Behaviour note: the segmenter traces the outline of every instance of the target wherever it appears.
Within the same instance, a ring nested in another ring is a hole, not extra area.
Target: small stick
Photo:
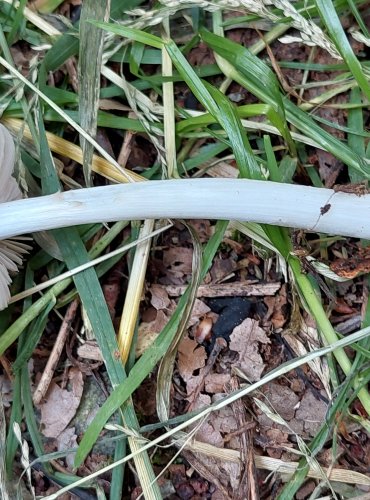
[[[79,304],[79,299],[75,299],[69,306],[62,323],[55,343],[52,350],[44,371],[33,396],[33,401],[35,405],[40,404],[48,389],[61,354],[69,332],[70,331],[72,322],[76,314]]]

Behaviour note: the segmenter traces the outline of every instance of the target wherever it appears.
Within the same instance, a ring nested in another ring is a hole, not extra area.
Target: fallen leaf
[[[299,398],[289,387],[282,385],[274,383],[270,383],[267,387],[265,392],[265,396],[268,403],[274,411],[276,413],[282,417],[285,421],[289,421],[293,419],[295,415],[296,407],[299,401]],[[287,429],[284,427],[284,432]]]
[[[5,375],[0,375],[0,388],[1,396],[4,407],[10,407],[13,399],[12,383],[11,382]]]
[[[190,327],[194,325],[199,322],[200,318],[204,317],[205,315],[211,311],[211,310],[202,300],[196,299],[188,322],[188,327]]]
[[[268,310],[265,316],[264,320],[270,319],[272,324],[275,329],[278,329],[283,327],[287,319],[287,313],[286,309],[287,305],[287,289],[286,284],[281,286],[280,291],[274,296],[268,296],[263,299],[268,308]]]
[[[224,393],[225,391],[225,386],[230,380],[230,374],[224,373],[226,374],[218,373],[212,373],[207,375],[205,379],[205,388],[206,392],[213,394]]]
[[[213,282],[217,282],[222,279],[223,279],[232,273],[236,269],[237,265],[235,261],[231,258],[221,259],[223,258],[216,258],[210,270],[210,274]]]
[[[163,263],[168,273],[173,275],[178,278],[181,278],[185,275],[191,274],[192,270],[192,261],[193,251],[191,248],[181,247],[172,247],[168,249],[163,251]]]
[[[57,451],[64,451],[73,448],[77,448],[78,444],[77,443],[77,436],[75,432],[75,427],[71,427],[62,431],[57,438]],[[74,459],[75,453],[70,453],[66,455],[65,459],[67,466],[68,470],[72,471],[74,467]]]
[[[343,163],[332,155],[332,154],[318,148],[316,152],[318,160],[320,177],[324,182],[326,188],[331,188],[335,183],[339,174],[343,167]]]
[[[194,371],[204,367],[205,366],[206,352],[204,347],[199,345],[195,340],[186,337],[179,343],[178,354],[178,369],[181,376],[185,382],[188,382],[193,376]]]
[[[353,308],[348,305],[343,298],[337,298],[335,303],[334,306],[334,311],[335,311],[340,314],[344,315],[348,314],[352,314],[356,313],[356,309]]]
[[[315,436],[321,425],[324,422],[327,409],[327,404],[323,401],[315,397],[312,391],[308,390],[303,396],[301,400],[300,405],[296,412],[295,419],[303,421],[304,427],[305,432],[312,436]]]
[[[51,382],[50,387],[47,393],[47,398],[46,402],[40,405],[41,415],[41,423],[43,426],[42,433],[47,437],[55,438],[59,436],[75,415],[81,400],[83,389],[83,377],[81,372],[75,368],[71,368],[69,372],[69,377],[72,387],[70,391],[66,389],[62,389],[55,382]]]
[[[230,337],[230,350],[236,351],[239,355],[239,359],[237,365],[251,381],[255,381],[259,380],[264,369],[264,364],[262,358],[258,352],[258,342],[266,344],[270,342],[263,329],[259,327],[258,322],[250,318],[246,318],[239,326],[235,327]]]
[[[195,436],[199,441],[213,445],[219,447],[223,447],[224,441],[220,431],[215,429],[213,425],[212,418],[212,413],[207,420],[203,423],[197,432]],[[211,404],[211,400],[210,396],[203,394],[199,394],[198,397],[193,406],[193,410],[203,408]]]
[[[150,292],[152,296],[151,301],[151,303],[155,309],[159,310],[166,309],[169,307],[171,301],[165,288],[159,285],[153,284],[150,288]]]
[[[154,320],[150,322],[143,322],[139,325],[138,330],[138,336],[135,354],[137,358],[142,355],[152,344],[167,323],[169,319],[163,311],[159,310]]]

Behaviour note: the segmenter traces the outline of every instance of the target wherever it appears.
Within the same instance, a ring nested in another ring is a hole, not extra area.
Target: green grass
[[[316,174],[305,170],[311,144],[329,152],[345,164],[343,176],[353,183],[370,179],[369,133],[365,126],[367,104],[370,100],[369,61],[354,54],[340,19],[350,11],[365,37],[368,33],[360,9],[366,2],[358,0],[308,0],[293,3],[304,19],[314,19],[343,60],[328,63],[277,61],[280,67],[307,71],[308,80],[296,87],[296,91],[312,89],[317,83],[309,81],[310,71],[328,72],[330,88],[323,88],[312,102],[298,102],[283,90],[280,78],[266,55],[264,42],[260,40],[248,48],[227,38],[228,31],[236,22],[247,28],[254,25],[258,15],[225,17],[222,10],[212,13],[194,6],[186,11],[186,17],[166,17],[167,9],[159,4],[147,15],[154,21],[141,28],[126,12],[144,4],[139,0],[126,1],[124,13],[120,0],[113,1],[109,17],[99,1],[85,0],[80,23],[70,26],[31,16],[23,0],[17,8],[5,1],[0,2],[0,38],[1,58],[0,87],[2,120],[12,128],[23,164],[18,174],[21,183],[29,185],[30,195],[51,193],[65,188],[56,170],[52,154],[62,154],[79,162],[87,185],[101,182],[100,175],[119,182],[193,176],[213,161],[232,157],[242,178],[291,183],[303,175],[307,182],[322,183]],[[14,304],[1,316],[0,355],[18,339],[15,362],[14,398],[10,422],[20,422],[24,413],[29,437],[36,455],[41,459],[45,454],[30,397],[26,366],[53,311],[65,307],[78,293],[102,353],[113,391],[84,434],[76,454],[75,465],[80,465],[92,449],[109,418],[117,411],[123,424],[133,432],[128,441],[140,482],[148,498],[162,498],[147,449],[135,435],[141,432],[131,399],[132,394],[160,362],[157,416],[164,426],[169,417],[170,383],[178,342],[185,330],[197,288],[217,256],[228,222],[217,222],[213,236],[204,248],[193,238],[194,255],[192,280],[168,323],[152,346],[136,362],[132,360],[133,347],[122,338],[132,339],[139,317],[139,308],[147,261],[139,249],[131,255],[132,267],[126,284],[130,292],[125,302],[118,343],[99,280],[117,261],[116,257],[53,285],[39,299],[33,296],[24,299],[22,311],[17,316]],[[279,498],[292,499],[309,473],[310,461],[336,433],[336,418],[350,415],[352,402],[358,397],[369,416],[370,398],[366,386],[370,376],[366,368],[370,309],[368,305],[354,356],[350,358],[330,321],[315,279],[302,273],[300,260],[292,254],[293,246],[290,233],[287,228],[234,222],[234,227],[277,255],[293,290],[299,293],[301,307],[312,315],[328,352],[333,350],[331,384],[337,390],[325,422],[317,437],[307,444],[307,455],[301,458],[299,469],[285,486]],[[33,286],[35,272],[41,268],[50,279],[54,270],[60,274],[103,253],[126,225],[117,223],[109,229],[101,225],[91,228],[73,228],[52,231],[63,261],[57,262],[47,247],[41,249],[29,261],[21,278],[24,290]],[[158,160],[142,177],[128,173],[95,140],[97,126],[128,133],[145,133],[157,150]],[[19,49],[18,41],[35,46],[46,45],[47,49],[33,64],[31,84],[17,70],[10,48]],[[342,106],[348,111],[348,122],[343,126],[315,116],[316,108],[326,104],[340,93],[349,97]],[[265,41],[270,44],[290,28],[293,19],[285,17],[278,5],[270,8]],[[77,57],[80,91],[76,92],[64,73],[55,87],[47,76],[61,70],[69,57]],[[199,103],[200,115],[179,107],[175,97],[179,84],[191,91]],[[216,62],[194,67],[186,56],[201,43],[214,55]],[[18,445],[10,425],[7,436],[5,462],[9,482]],[[227,96],[232,81],[253,96],[253,104],[234,104]],[[116,466],[113,473],[111,498],[121,499],[125,469]],[[127,112],[99,111],[99,99],[115,99],[127,107]],[[116,447],[114,462],[124,463],[128,452],[122,439]],[[344,141],[327,131],[327,124],[345,133]],[[54,12],[55,2],[43,2],[42,12]],[[66,485],[79,480],[77,476],[57,477]],[[95,231],[100,237],[90,249],[85,245]],[[131,239],[136,239],[140,227],[132,220]],[[248,129],[248,119],[258,117],[263,121]],[[276,372],[276,377],[293,369],[289,364]],[[46,462],[47,474],[56,478],[52,465]],[[117,355],[120,350],[129,362],[125,367]],[[92,157],[96,149],[105,158],[98,161]],[[280,23],[271,23],[271,15],[278,16]],[[81,144],[81,150],[67,142],[63,139]],[[154,221],[141,231],[151,232]],[[364,427],[369,423],[356,416]],[[24,138],[31,138],[32,148]],[[183,6],[172,9],[182,12]]]

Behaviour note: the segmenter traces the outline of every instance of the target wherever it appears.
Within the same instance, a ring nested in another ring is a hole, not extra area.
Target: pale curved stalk
[[[89,223],[125,220],[154,219],[166,218],[235,220],[255,222],[304,229],[304,230],[370,239],[370,194],[361,196],[325,189],[297,185],[241,179],[189,179],[187,180],[171,180],[88,188],[34,198],[2,203],[0,207],[0,239],[32,232]]]

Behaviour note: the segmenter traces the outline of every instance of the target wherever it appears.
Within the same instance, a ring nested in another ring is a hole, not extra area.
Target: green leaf
[[[163,48],[163,43],[162,39],[156,36],[137,29],[127,27],[112,23],[108,23],[93,21],[89,21],[94,25],[104,30],[130,39],[150,46],[159,49]]]

